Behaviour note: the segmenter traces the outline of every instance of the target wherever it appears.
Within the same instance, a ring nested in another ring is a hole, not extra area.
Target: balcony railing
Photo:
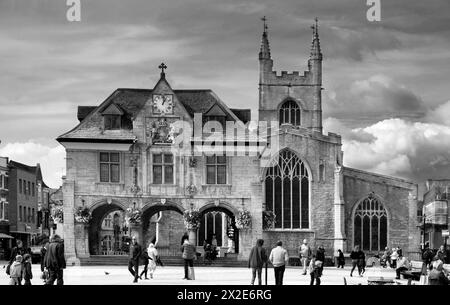
[[[447,225],[448,223],[448,205],[447,200],[436,200],[432,202],[431,202],[424,206],[425,223],[427,224],[440,225]]]

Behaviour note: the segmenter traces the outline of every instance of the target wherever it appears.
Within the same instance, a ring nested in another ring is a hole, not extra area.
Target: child
[[[21,255],[17,255],[15,258],[15,260],[11,266],[10,272],[10,276],[11,280],[10,281],[10,285],[21,285],[22,273],[23,269],[22,262],[22,257]]]
[[[24,260],[23,267],[23,271],[24,285],[31,285],[31,280],[33,277],[32,273],[31,256],[30,254],[25,254],[23,257],[23,262]]]

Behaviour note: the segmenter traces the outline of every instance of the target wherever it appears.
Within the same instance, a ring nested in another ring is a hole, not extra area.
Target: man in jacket
[[[11,254],[7,269],[7,274],[9,275],[8,269],[9,270],[10,270],[11,266],[15,261],[16,260],[16,256],[19,255],[23,257],[26,254],[30,254],[31,252],[23,246],[23,242],[20,240],[16,240],[16,247],[13,248]]]
[[[49,273],[49,277],[47,281],[46,280],[46,285],[53,285],[56,279],[58,285],[64,285],[63,278],[63,271],[66,267],[66,261],[64,255],[64,245],[63,241],[60,236],[55,234],[52,238],[44,257],[44,266],[48,269]]]
[[[299,249],[299,255],[303,269],[303,271],[302,275],[306,275],[307,273],[308,262],[311,257],[311,250],[307,243],[307,241],[308,240],[304,239],[302,244]]]
[[[285,266],[287,263],[289,259],[287,251],[282,247],[282,241],[278,241],[276,245],[276,248],[272,249],[269,258],[270,261],[274,267],[275,279],[275,284],[278,285],[283,285],[283,279],[285,270]]]
[[[134,278],[133,284],[138,282],[139,272],[139,264],[140,258],[142,254],[142,249],[141,245],[138,244],[137,239],[135,236],[133,236],[130,248],[130,258],[128,266],[128,269],[133,276]]]
[[[266,250],[262,247],[264,243],[264,240],[260,239],[258,239],[256,245],[252,248],[249,256],[248,267],[253,269],[252,270],[252,276],[251,285],[254,285],[254,283],[256,276],[256,272],[258,275],[258,282],[260,286],[262,283],[262,269],[267,260]]]

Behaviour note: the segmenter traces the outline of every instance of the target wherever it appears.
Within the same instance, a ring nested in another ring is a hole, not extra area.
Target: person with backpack
[[[303,270],[302,275],[306,275],[307,273],[308,262],[311,257],[312,253],[311,249],[307,243],[307,241],[308,240],[304,239],[302,244],[299,248],[299,256],[302,266]]]
[[[11,252],[10,259],[6,268],[6,272],[9,276],[10,275],[10,271],[11,265],[15,262],[17,255],[19,255],[23,258],[24,255],[28,253],[31,254],[31,253],[28,248],[27,250],[24,246],[22,241],[20,240],[16,240],[16,247],[13,248]]]

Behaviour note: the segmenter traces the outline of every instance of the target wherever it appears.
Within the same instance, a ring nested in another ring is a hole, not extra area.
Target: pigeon
[[[109,275],[111,273],[104,271],[105,275]]]

